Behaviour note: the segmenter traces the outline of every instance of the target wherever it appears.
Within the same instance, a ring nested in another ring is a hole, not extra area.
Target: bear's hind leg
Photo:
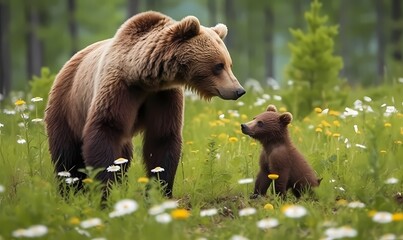
[[[162,185],[166,185],[164,190],[167,197],[172,197],[172,192],[175,176],[181,153],[182,143],[183,100],[183,89],[171,89],[154,94],[147,99],[145,105],[145,116],[144,120],[145,125],[143,143],[143,156],[147,173],[148,176],[157,178],[157,174]],[[160,167],[164,169],[164,171],[157,173],[150,172],[156,167]]]

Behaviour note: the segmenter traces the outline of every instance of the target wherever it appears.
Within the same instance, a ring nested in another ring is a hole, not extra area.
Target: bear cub
[[[269,105],[266,111],[258,115],[251,121],[247,123],[241,124],[241,129],[243,133],[259,141],[263,147],[260,158],[260,170],[257,176],[254,191],[254,193],[251,198],[255,198],[261,195],[266,195],[267,189],[273,181],[268,178],[268,174],[278,174],[279,178],[275,182],[275,191],[283,197],[285,197],[287,190],[291,188],[295,197],[299,198],[304,190],[309,190],[313,187],[319,186],[320,182],[313,170],[300,152],[296,148],[291,141],[287,127],[292,120],[292,116],[289,112],[279,113],[274,105]]]

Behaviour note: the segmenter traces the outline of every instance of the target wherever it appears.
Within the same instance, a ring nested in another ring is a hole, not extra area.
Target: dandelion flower
[[[244,178],[246,179],[242,179],[238,180],[238,184],[246,184],[253,183],[253,178]]]
[[[403,213],[401,212],[399,213],[394,213],[392,216],[393,221],[403,221]]]
[[[119,158],[115,160],[114,163],[114,164],[118,165],[123,164],[128,162],[128,159],[123,158]]]
[[[272,204],[268,203],[264,205],[264,209],[269,210],[273,210],[274,208],[274,206]]]
[[[323,132],[322,128],[318,127],[315,129],[315,133],[316,132],[320,133]]]
[[[21,138],[17,140],[17,143],[20,144],[25,144],[26,142],[26,140],[22,138]]]
[[[388,122],[383,124],[385,125],[383,126],[387,127],[391,127],[392,125],[392,124]]]
[[[283,207],[283,209],[282,210],[285,216],[291,218],[300,218],[304,216],[308,213],[306,208],[302,206],[298,205],[290,205]]]
[[[112,165],[110,166],[106,169],[108,173],[109,172],[116,172],[120,170],[121,168],[121,167],[116,165]]]
[[[279,175],[277,174],[269,174],[268,177],[269,179],[274,180],[278,179],[279,177]]]
[[[380,153],[385,154],[388,152],[385,150],[380,150]]]
[[[136,201],[129,199],[124,199],[122,200],[121,200],[114,205],[114,211],[109,214],[109,217],[113,218],[133,213],[134,212],[138,209],[138,205]]]
[[[255,214],[257,212],[255,208],[247,207],[249,208],[246,208],[239,210],[239,216],[247,216]]]
[[[364,208],[365,206],[365,204],[359,201],[354,201],[349,203],[348,202],[347,207],[352,208]]]
[[[208,209],[202,210],[200,211],[200,215],[201,217],[212,216],[216,215],[218,212],[218,210],[214,208],[210,208],[212,209]]]
[[[234,137],[229,137],[228,141],[232,143],[238,142],[238,138]]]
[[[92,218],[81,222],[80,225],[82,228],[86,229],[102,225],[102,220],[99,218]]]
[[[257,222],[257,227],[261,229],[268,229],[277,227],[279,225],[279,221],[277,219],[273,218],[265,218],[267,219],[263,219]]]
[[[258,144],[256,142],[252,142],[251,141],[250,146],[256,146]]]
[[[71,177],[71,176],[70,172],[66,171],[60,171],[62,172],[58,172],[57,175],[63,177]]]
[[[317,108],[314,108],[314,111],[317,113],[321,113],[322,111],[323,110],[319,107],[315,107]]]
[[[163,214],[156,215],[155,218],[158,223],[166,224],[172,221],[172,219],[171,215],[170,215],[167,213],[161,213]]]
[[[149,182],[149,178],[145,177],[142,177],[138,178],[137,182],[140,183],[148,183]]]
[[[386,185],[387,184],[395,184],[399,182],[399,179],[392,177],[385,180]]]
[[[383,223],[381,224],[392,222],[393,218],[393,215],[391,213],[384,211],[379,211],[381,212],[376,212],[372,217],[372,219],[373,221],[379,223]]]
[[[181,220],[189,218],[190,214],[190,212],[188,210],[184,209],[176,209],[171,212],[171,215],[174,220],[175,219]]]
[[[161,167],[157,167],[151,170],[152,173],[156,173],[165,171],[165,169]]]
[[[348,201],[344,199],[339,199],[338,201],[337,199],[336,205],[343,206],[347,206],[348,205]]]
[[[338,138],[340,137],[340,133],[333,133],[333,135],[331,136]]]
[[[0,184],[0,193],[6,192],[5,191],[5,187],[4,186]]]

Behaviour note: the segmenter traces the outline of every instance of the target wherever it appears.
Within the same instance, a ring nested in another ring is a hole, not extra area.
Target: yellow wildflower
[[[222,123],[229,123],[230,121],[230,119],[225,118],[221,118],[223,119],[220,119]]]
[[[243,114],[241,114],[241,119],[243,120],[247,120],[248,119],[247,115]]]
[[[380,150],[380,153],[386,154],[388,152],[385,150]]]
[[[334,120],[333,123],[334,126],[339,127],[340,127],[340,122],[338,120]]]
[[[392,126],[391,123],[388,122],[383,125],[386,127],[391,127]]]
[[[325,134],[328,136],[331,136],[332,134],[333,133],[329,130],[326,130]]]
[[[334,137],[338,137],[336,138],[340,137],[340,134],[339,133],[333,133],[332,137],[333,136]]]
[[[278,179],[279,177],[279,175],[277,174],[269,174],[268,177],[269,179],[274,180]]]
[[[258,144],[256,142],[252,142],[251,141],[250,146],[256,146]]]
[[[89,184],[94,182],[95,181],[91,178],[86,178],[81,181],[84,183]]]
[[[334,110],[330,110],[328,114],[332,116],[339,116],[340,114],[340,112]]]
[[[243,132],[241,130],[237,129],[236,129],[233,131],[237,134],[241,134]]]
[[[402,141],[398,140],[396,141],[395,142],[395,143],[401,145],[402,143]]]
[[[403,221],[403,213],[394,213],[392,216],[393,221]]]
[[[171,215],[173,219],[177,219],[181,220],[189,218],[190,214],[190,212],[188,210],[184,209],[176,209],[171,212]]]
[[[16,101],[15,104],[17,106],[21,106],[26,104],[27,103],[23,100],[20,99]]]
[[[321,113],[322,111],[323,110],[319,107],[317,107],[313,110],[317,113]]]
[[[321,123],[324,127],[331,127],[331,124],[325,120],[322,120]]]
[[[218,135],[218,138],[221,140],[229,139],[227,138],[229,137],[228,134],[222,133]]]
[[[274,208],[274,206],[272,204],[268,203],[264,205],[264,209],[269,210],[273,210]]]
[[[217,126],[217,122],[215,121],[210,121],[209,123],[210,127],[216,127]]]
[[[286,112],[288,110],[284,107],[280,107],[279,110],[279,112]]]
[[[370,210],[368,213],[369,218],[370,217],[372,217],[378,212],[376,210]]]
[[[315,132],[321,133],[322,132],[322,128],[318,127],[315,129]]]
[[[193,145],[193,141],[187,141],[186,144],[189,145]]]
[[[348,203],[348,201],[344,199],[339,199],[338,201],[337,199],[336,205],[342,206],[346,206]]]
[[[238,139],[235,137],[230,137],[228,138],[229,142],[233,143],[238,142]]]
[[[312,121],[311,120],[309,117],[305,117],[303,120],[303,122],[307,123]]]
[[[137,181],[139,183],[148,183],[149,182],[149,178],[145,177],[139,177]]]
[[[77,217],[71,217],[69,221],[69,223],[73,225],[77,225],[80,224],[80,219]]]

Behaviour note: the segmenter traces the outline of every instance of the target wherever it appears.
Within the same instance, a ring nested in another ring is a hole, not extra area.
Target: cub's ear
[[[266,111],[277,112],[277,108],[273,105],[269,105],[266,110]]]
[[[173,36],[173,40],[187,40],[199,34],[200,30],[200,23],[198,19],[196,17],[192,16],[187,16],[180,21],[175,24],[171,27],[171,31]]]
[[[292,116],[291,113],[286,112],[284,113],[279,116],[280,122],[284,124],[284,125],[288,125],[292,120]]]
[[[217,33],[222,40],[225,38],[228,32],[227,26],[223,24],[220,23],[218,24],[214,27],[210,28],[213,30]]]

